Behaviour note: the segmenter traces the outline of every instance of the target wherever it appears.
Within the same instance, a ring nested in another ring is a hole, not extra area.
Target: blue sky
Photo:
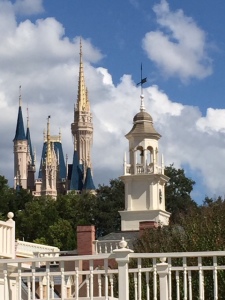
[[[139,97],[140,91],[135,84],[140,81],[140,65],[143,64],[143,75],[149,77],[144,89],[146,109],[153,116],[155,128],[161,133],[160,148],[164,155],[166,164],[174,163],[176,167],[184,167],[188,175],[197,182],[193,196],[200,203],[206,195],[213,196],[224,195],[225,189],[224,172],[225,150],[225,110],[224,97],[225,75],[224,61],[225,55],[225,29],[223,25],[225,13],[225,0],[191,1],[178,1],[116,0],[112,1],[70,0],[13,0],[0,0],[0,114],[2,125],[0,131],[1,138],[0,145],[2,161],[0,171],[13,183],[13,149],[12,140],[14,136],[18,105],[18,86],[22,84],[23,112],[26,120],[26,107],[29,107],[31,137],[38,159],[40,159],[43,136],[47,115],[51,115],[51,127],[54,135],[61,127],[64,151],[72,160],[72,142],[69,124],[73,121],[73,106],[76,101],[79,52],[79,36],[83,39],[85,74],[94,120],[95,129],[93,151],[93,164],[95,183],[108,183],[109,179],[122,175],[122,160],[124,151],[128,149],[128,144],[123,135],[131,129],[133,116],[139,109],[140,102]]]

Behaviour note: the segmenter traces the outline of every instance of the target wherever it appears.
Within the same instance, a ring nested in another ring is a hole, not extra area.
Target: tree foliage
[[[179,213],[187,213],[190,208],[195,207],[197,206],[196,202],[192,199],[191,194],[192,191],[195,183],[196,182],[189,178],[185,175],[184,169],[177,169],[172,165],[171,165],[165,168],[165,175],[169,177],[170,178],[168,182],[165,187],[166,203],[166,210],[172,214],[171,216],[171,220],[175,221]]]
[[[8,180],[3,176],[0,175],[0,217],[3,221],[7,219],[7,213],[10,211],[14,212],[15,217],[14,218],[16,221],[18,211],[22,210],[25,208],[25,204],[31,200],[32,196],[29,192],[25,190],[17,191],[12,188],[10,188],[8,184]]]
[[[8,212],[13,211],[15,215],[16,227],[16,234],[17,238],[32,242],[37,241],[58,247],[62,250],[68,250],[76,248],[76,225],[95,225],[96,229],[96,237],[102,236],[114,231],[119,231],[121,224],[120,215],[118,211],[124,210],[124,183],[118,179],[111,180],[109,185],[99,185],[95,195],[87,193],[77,194],[72,192],[66,195],[59,195],[56,200],[48,197],[34,197],[25,190],[16,191],[8,186],[8,181],[2,176],[0,176],[0,212],[5,219]],[[186,177],[183,169],[176,169],[171,165],[165,169],[165,174],[171,178],[166,187],[166,196],[167,210],[172,213],[172,219],[175,220],[181,212],[187,212],[189,208],[196,206],[190,195],[194,185],[194,181]]]
[[[187,214],[185,211],[181,212],[177,218],[177,223],[174,223],[169,226],[146,230],[139,240],[137,242],[135,246],[135,252],[153,252],[157,253],[178,252],[188,252],[211,251],[223,251],[225,243],[225,200],[220,197],[215,200],[207,198],[201,206],[190,208]],[[205,299],[213,299],[213,288],[212,272],[204,271],[205,293]],[[218,271],[218,277],[220,281],[219,290],[219,299],[222,299],[225,292],[225,277],[223,271]],[[196,271],[196,274],[192,276],[192,284],[194,292],[193,294],[198,295],[198,275]],[[203,258],[202,263],[206,265],[213,265],[213,262],[211,258]],[[196,260],[188,259],[188,265],[197,264]],[[220,257],[218,260],[218,264],[225,264],[224,258]],[[179,264],[179,260],[173,262]],[[175,289],[176,282],[174,282],[174,291]]]

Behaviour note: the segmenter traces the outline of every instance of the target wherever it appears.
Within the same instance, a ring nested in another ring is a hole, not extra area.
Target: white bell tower
[[[144,97],[142,93],[141,100],[140,112],[135,115],[133,119],[133,127],[129,133],[126,136],[129,142],[129,154],[128,163],[125,154],[124,163],[124,175],[120,177],[125,185],[125,211],[120,211],[121,219],[121,230],[126,231],[139,230],[139,223],[146,221],[153,221],[162,225],[168,225],[169,221],[170,213],[165,210],[165,184],[169,179],[164,173],[164,167],[163,156],[159,160],[158,141],[161,136],[155,129],[153,126],[153,118],[145,111],[144,102]]]

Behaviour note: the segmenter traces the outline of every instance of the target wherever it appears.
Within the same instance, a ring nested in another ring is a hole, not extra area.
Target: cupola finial
[[[137,86],[141,85],[141,94],[140,96],[141,100],[140,111],[145,111],[144,99],[143,90],[143,84],[147,82],[147,77],[143,78],[142,75],[142,62],[141,64],[141,80],[137,85]]]

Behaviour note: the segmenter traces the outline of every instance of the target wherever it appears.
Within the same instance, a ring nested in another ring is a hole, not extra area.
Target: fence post
[[[15,232],[15,221],[13,220],[14,214],[15,213],[10,212],[7,214],[8,220],[6,221],[11,227],[10,234],[7,235],[7,237],[6,242],[9,247],[11,255],[11,258],[15,258],[16,254],[16,250],[15,247],[16,249]]]
[[[159,280],[160,296],[160,300],[168,300],[169,298],[168,280],[168,264],[164,261],[166,261],[166,258],[161,258],[160,261],[162,262],[156,265],[158,276],[159,274]]]
[[[115,254],[115,259],[118,264],[118,283],[119,287],[118,288],[119,300],[129,300],[129,279],[128,268],[129,258],[129,254],[133,252],[134,251],[127,248],[126,249],[127,243],[123,237],[121,242],[120,240],[119,246],[122,248],[118,249],[116,249],[112,252]]]

